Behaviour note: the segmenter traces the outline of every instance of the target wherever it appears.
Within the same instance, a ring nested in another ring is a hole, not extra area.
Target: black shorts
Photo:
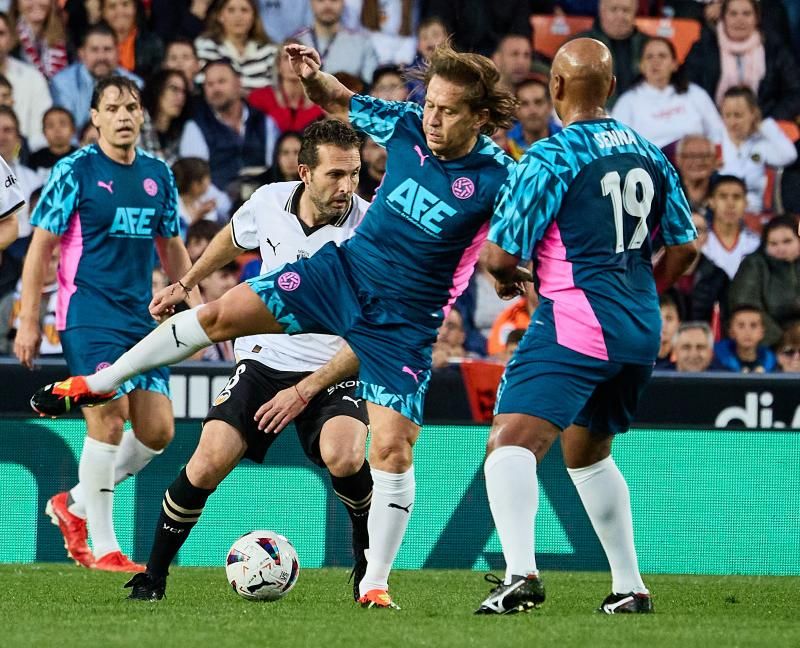
[[[216,398],[203,423],[212,420],[222,420],[241,432],[248,447],[243,457],[262,464],[267,451],[278,435],[258,429],[254,416],[259,407],[272,398],[281,390],[291,387],[310,374],[310,372],[291,372],[275,370],[253,360],[242,360],[235,368],[227,384]],[[323,425],[334,416],[347,416],[368,424],[366,402],[355,395],[358,382],[358,377],[350,377],[318,393],[294,422],[299,440],[305,453],[311,461],[324,468],[319,447],[319,438]]]

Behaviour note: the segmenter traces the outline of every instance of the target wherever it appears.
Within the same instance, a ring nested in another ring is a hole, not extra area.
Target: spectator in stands
[[[43,130],[47,142],[47,146],[35,152],[29,157],[28,166],[37,172],[40,170],[47,171],[54,166],[57,161],[75,151],[76,147],[72,143],[76,135],[76,130],[74,120],[70,112],[58,106],[49,108],[45,113],[43,119]]]
[[[163,269],[159,267],[153,267],[152,278],[151,284],[152,288],[152,294],[155,295],[156,293],[169,285],[169,280]]]
[[[193,42],[185,38],[179,38],[171,41],[166,45],[164,59],[162,63],[162,69],[177,70],[183,73],[189,85],[190,96],[195,96],[199,91],[199,86],[194,82],[200,71],[200,63]]]
[[[143,80],[118,65],[118,53],[115,33],[106,24],[100,23],[87,30],[79,52],[79,61],[69,66],[56,75],[51,82],[54,103],[68,109],[72,114],[78,129],[82,129],[89,120],[91,99],[96,81],[112,74],[119,74],[131,78],[141,87]]]
[[[81,130],[78,140],[79,142],[79,147],[83,147],[97,142],[99,137],[99,131],[89,120]]]
[[[506,0],[493,2],[485,0],[428,0],[423,12],[423,18],[438,17],[442,19],[448,31],[453,37],[454,46],[461,51],[470,51],[491,57],[503,36],[510,34],[517,34],[531,40],[531,28],[529,20],[530,11],[529,0]]]
[[[797,158],[797,152],[793,143],[772,118],[762,120],[754,92],[748,86],[733,86],[725,92],[721,106],[722,116],[725,126],[725,131],[722,141],[722,167],[719,173],[737,176],[743,179],[747,187],[747,212],[757,214],[763,211],[765,192],[767,185],[766,165],[782,167],[792,164]]]
[[[19,120],[21,132],[32,148],[39,148],[45,144],[42,128],[42,118],[44,113],[52,104],[47,80],[34,66],[23,62],[9,55],[14,38],[10,21],[7,15],[0,11],[0,72],[10,83],[13,89],[14,108]]]
[[[773,346],[779,342],[784,328],[790,323],[800,319],[800,240],[795,219],[788,217],[774,217],[764,228],[761,247],[743,260],[729,289],[729,300],[732,310],[743,305],[755,306],[761,310],[764,329],[764,345]]]
[[[408,98],[420,104],[424,102],[425,90],[422,80],[415,78],[414,71],[419,71],[432,54],[436,47],[446,41],[448,37],[447,29],[443,21],[438,16],[431,16],[420,22],[417,28],[417,52],[413,62],[406,70],[410,74],[407,82]]]
[[[200,220],[189,226],[186,237],[186,248],[192,263],[196,262],[216,234],[218,233],[222,226],[214,222],[206,220]]]
[[[700,253],[690,266],[673,287],[672,293],[677,299],[679,311],[683,316],[693,320],[705,320],[705,314],[697,314],[693,312],[694,295],[697,290],[696,284],[709,275],[706,264],[715,270],[714,274],[720,273],[724,279],[723,283],[728,282],[727,276],[709,260]],[[696,245],[700,251],[708,240],[709,224],[705,214],[694,209],[691,217],[697,233]]]
[[[188,83],[182,73],[176,70],[159,70],[147,81],[142,92],[142,101],[144,120],[141,130],[139,145],[146,151],[172,165],[178,158],[179,146],[184,127],[189,118],[190,108],[188,97]]]
[[[147,78],[160,67],[163,56],[163,44],[157,35],[147,29],[145,21],[144,9],[140,0],[101,0],[101,12],[103,21],[110,26],[115,34],[117,46],[119,65],[126,70],[133,73],[142,78]]]
[[[526,287],[526,296],[520,297],[504,310],[500,314],[493,323],[487,342],[487,353],[491,356],[502,356],[510,332],[520,328],[527,329],[530,323],[531,316],[538,304],[538,295],[533,285],[529,283]]]
[[[759,236],[744,226],[744,217],[746,205],[746,188],[743,180],[735,176],[721,175],[715,180],[709,202],[712,213],[711,228],[708,239],[702,250],[703,254],[725,271],[729,279],[733,279],[743,258],[757,249],[760,244]]]
[[[59,4],[63,4],[63,13],[65,17],[68,43],[68,53],[70,60],[74,58],[78,48],[89,28],[97,24],[102,20],[99,0],[66,0],[66,4],[59,0]]]
[[[597,39],[607,45],[613,55],[613,66],[616,83],[615,93],[609,100],[608,107],[613,106],[616,97],[627,91],[633,84],[640,71],[640,58],[646,41],[648,37],[637,29],[635,21],[639,0],[600,0],[598,16],[591,30],[578,34],[575,38],[585,37]]]
[[[224,192],[236,180],[242,168],[249,166],[267,168],[272,159],[274,145],[280,133],[272,119],[251,108],[241,96],[241,82],[231,63],[225,60],[210,61],[205,68],[204,100],[198,101],[192,119],[186,124],[180,147],[180,157],[197,157],[207,160],[211,167],[213,184]]]
[[[533,55],[530,38],[519,34],[509,34],[502,37],[498,44],[496,49],[492,56],[492,60],[500,73],[501,81],[507,89],[512,90],[530,75]]]
[[[461,360],[467,355],[464,347],[465,335],[461,314],[453,307],[446,316],[438,332],[437,339],[433,346],[432,353],[432,365],[434,369],[446,367],[454,360]]]
[[[274,42],[281,42],[295,34],[313,22],[313,17],[310,0],[303,0],[299,2],[295,0],[263,0],[258,3],[262,25],[270,39]]]
[[[18,44],[14,53],[16,57],[34,66],[42,74],[49,79],[67,66],[67,50],[65,26],[62,20],[59,6],[56,0],[12,0],[9,9],[9,20],[15,27]]]
[[[562,129],[552,118],[553,106],[547,81],[538,75],[531,75],[516,85],[515,94],[519,102],[516,115],[517,121],[507,134],[507,149],[509,153],[515,160],[519,160],[528,148],[536,141],[548,137]]]
[[[181,222],[181,235],[186,237],[188,229],[195,223],[205,220],[219,223],[227,222],[227,217],[231,204],[230,199],[212,185],[209,164],[200,158],[186,157],[178,160],[173,164],[172,168],[179,197],[178,205]]]
[[[382,99],[392,101],[407,101],[409,92],[401,70],[397,65],[385,65],[376,69],[373,76],[370,88],[370,95]]]
[[[417,0],[351,0],[345,3],[345,11],[343,15],[343,24],[352,29],[363,29],[367,31],[380,63],[390,65],[407,65],[413,62],[416,50],[416,40],[413,36]],[[349,24],[347,18],[347,5],[360,6],[360,14],[355,24]]]
[[[213,272],[199,283],[204,302],[208,303],[217,300],[239,283],[239,268],[235,260],[231,262]],[[212,344],[199,352],[190,359],[201,361],[231,362],[236,361],[232,341],[226,340]]]
[[[258,17],[258,9],[255,0],[219,0],[210,9],[206,24],[206,30],[195,42],[197,54],[203,68],[210,62],[225,59],[229,61],[241,79],[242,88],[246,91],[264,87],[273,83],[276,77],[276,60],[279,50],[268,38]],[[202,70],[197,81],[203,83]]]
[[[526,329],[515,329],[510,332],[507,338],[504,353],[499,357],[504,363],[508,362],[516,351],[519,345],[526,333]]]
[[[796,322],[789,326],[782,336],[777,348],[777,359],[780,370],[784,373],[800,373],[800,322]]]
[[[385,148],[375,143],[368,135],[364,140],[361,150],[362,167],[360,171],[357,192],[359,196],[368,201],[372,201],[376,191],[382,182],[386,167],[387,153]]]
[[[800,72],[795,59],[788,47],[768,31],[763,36],[759,29],[760,14],[757,0],[723,0],[721,7],[721,18],[715,29],[704,28],[699,39],[693,46],[686,59],[685,66],[689,80],[703,87],[715,100],[720,105],[726,91],[733,86],[747,85],[756,93],[762,114],[767,117],[794,120],[800,113]]]
[[[662,324],[660,346],[654,368],[660,370],[665,370],[674,369],[673,350],[673,342],[681,322],[678,306],[673,298],[668,294],[662,294],[659,298],[659,302]]]
[[[713,142],[703,135],[692,134],[684,136],[678,143],[675,154],[676,160],[676,167],[680,175],[684,191],[692,209],[705,212],[711,193],[712,178],[717,167],[716,150]]]
[[[673,355],[676,372],[700,372],[709,370],[713,360],[713,350],[714,338],[710,327],[707,322],[697,321],[683,322],[679,327],[673,342]]]
[[[762,344],[764,336],[764,327],[761,310],[757,307],[750,305],[740,305],[732,310],[728,331],[729,337],[716,343],[714,348],[715,362],[715,369],[740,373],[769,373],[776,370],[777,364],[775,355],[769,348]]]
[[[323,71],[331,73],[344,72],[355,76],[365,82],[371,80],[378,63],[377,55],[371,41],[363,31],[350,31],[341,24],[344,0],[310,0],[314,21],[312,25],[294,35],[302,44],[312,47],[320,53]]]
[[[248,103],[254,108],[260,111],[272,119],[281,132],[293,131],[302,132],[309,124],[318,119],[324,117],[324,111],[307,97],[304,91],[300,80],[289,62],[289,58],[282,45],[278,52],[277,77],[277,83],[275,87],[269,86],[257,89],[251,92],[248,97]],[[289,39],[282,44],[298,43],[297,39]]]
[[[203,30],[209,9],[213,3],[213,0],[150,0],[150,23],[153,30],[165,44],[177,38],[193,40],[199,36]]]
[[[0,105],[7,106],[13,108],[14,106],[13,87],[10,82],[4,75],[0,74]]]
[[[299,133],[292,131],[286,131],[281,134],[276,143],[271,166],[266,176],[266,183],[277,182],[295,181],[300,179],[298,168],[298,159],[302,141]]]
[[[669,40],[661,37],[647,39],[642,52],[640,63],[641,76],[628,91],[621,94],[614,106],[611,116],[628,125],[657,146],[662,148],[690,134],[702,134],[715,143],[721,142],[723,126],[718,110],[708,94],[696,84],[688,83],[679,70],[675,48]]]

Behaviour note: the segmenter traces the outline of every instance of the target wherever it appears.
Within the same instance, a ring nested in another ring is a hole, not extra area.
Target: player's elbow
[[[674,259],[674,264],[681,269],[681,272],[686,271],[695,261],[700,254],[696,239],[685,244],[667,247],[667,254]]]
[[[0,221],[0,251],[4,250],[13,243],[14,243],[18,235],[18,223],[16,214],[13,214]]]
[[[488,242],[485,260],[485,268],[492,276],[501,281],[509,280],[514,275],[518,262],[517,258],[509,254],[504,250],[492,242]]]

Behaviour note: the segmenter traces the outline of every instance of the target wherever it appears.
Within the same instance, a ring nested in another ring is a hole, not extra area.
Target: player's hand
[[[175,306],[187,299],[187,295],[184,289],[180,284],[176,282],[162,289],[155,293],[149,306],[149,310],[152,317],[159,321],[174,314]]]
[[[271,433],[278,434],[305,409],[310,399],[302,397],[294,385],[277,393],[272,399],[260,406],[253,419],[258,422],[258,428],[267,434]]]
[[[41,332],[38,322],[22,320],[16,334],[14,345],[14,352],[20,363],[28,369],[33,369],[35,361],[39,353],[39,349],[41,342]]]
[[[315,76],[320,69],[322,64],[320,55],[315,49],[304,45],[295,44],[285,45],[284,49],[289,57],[289,61],[295,74],[302,79],[309,79]]]
[[[533,282],[533,274],[526,268],[518,266],[511,280],[507,281],[496,280],[495,285],[496,292],[501,299],[508,300],[527,294],[525,283]]]

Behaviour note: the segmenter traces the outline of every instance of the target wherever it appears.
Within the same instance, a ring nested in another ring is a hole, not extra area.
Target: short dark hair
[[[324,145],[331,145],[344,149],[360,149],[361,139],[357,132],[348,124],[336,119],[328,119],[311,123],[303,133],[301,146],[298,157],[298,163],[313,169],[319,164],[319,146]]]
[[[196,47],[194,41],[184,36],[176,36],[168,41],[164,47],[165,56],[167,51],[171,46],[176,45],[185,45],[191,48],[196,57],[197,53]]]
[[[750,87],[742,85],[734,86],[727,89],[723,95],[723,100],[731,98],[743,98],[751,109],[754,110],[758,108],[758,103],[756,94]]]
[[[399,66],[392,64],[384,65],[377,67],[373,74],[371,82],[371,87],[377,85],[381,78],[388,75],[394,75],[399,77],[404,80],[403,72]]]
[[[794,236],[798,237],[798,219],[789,215],[774,216],[770,221],[765,224],[762,233],[762,246],[766,248],[767,241],[770,234],[774,231],[781,228],[790,229]]]
[[[199,181],[206,177],[210,177],[210,167],[207,161],[201,158],[193,157],[187,157],[177,160],[172,166],[172,170],[175,180],[177,190],[179,194],[187,193],[193,181],[194,182]]]
[[[664,293],[659,296],[659,308],[667,307],[671,307],[678,311],[678,306],[676,301],[673,296],[668,293]]]
[[[724,184],[735,184],[739,185],[744,193],[747,194],[747,186],[743,179],[737,176],[726,174],[720,174],[714,178],[710,188],[710,195],[714,195],[718,187]]]
[[[239,73],[234,66],[232,60],[226,57],[221,57],[221,58],[212,60],[207,62],[203,69],[204,75],[210,67],[218,66],[222,66],[228,68],[236,77],[240,77]]]
[[[447,34],[449,29],[443,19],[438,16],[430,16],[420,21],[417,27],[416,32],[417,36],[424,29],[433,25],[440,25]]]
[[[188,226],[186,237],[187,243],[194,239],[207,240],[211,241],[222,228],[218,223],[208,220],[200,220]]]
[[[519,344],[526,333],[526,329],[518,328],[511,331],[508,335],[506,339],[506,347],[511,344]]]
[[[19,119],[15,111],[11,107],[7,106],[0,106],[0,116],[7,116],[14,122],[16,129],[18,135],[21,135]]]
[[[519,91],[527,86],[534,85],[542,87],[544,90],[545,96],[548,102],[552,101],[550,94],[548,80],[540,74],[534,73],[530,73],[514,86],[514,90],[515,96],[518,96]]]
[[[130,78],[120,75],[113,75],[98,81],[95,85],[91,100],[91,108],[98,111],[100,102],[106,89],[110,87],[114,87],[118,89],[120,93],[127,91],[141,104],[141,91],[137,84]]]
[[[52,106],[44,112],[42,119],[42,123],[43,127],[46,120],[52,114],[60,113],[67,116],[72,126],[74,131],[76,127],[74,117],[70,111],[65,108],[61,106]]]
[[[730,310],[728,321],[731,323],[736,315],[740,313],[756,313],[760,316],[763,325],[763,310],[759,307],[755,305],[751,304],[744,303],[733,306]]]
[[[110,26],[106,22],[101,21],[89,27],[85,32],[80,42],[82,47],[85,46],[89,38],[94,35],[108,36],[112,38],[116,44],[117,38],[116,34]]]

